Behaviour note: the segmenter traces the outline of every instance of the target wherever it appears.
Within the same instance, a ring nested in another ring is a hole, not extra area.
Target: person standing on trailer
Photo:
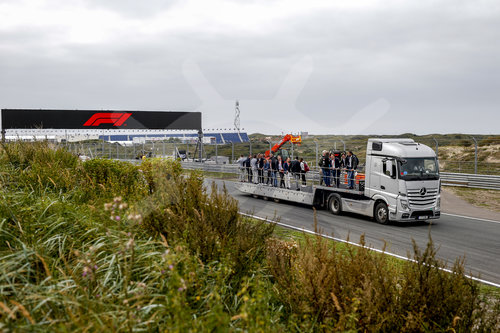
[[[306,174],[309,170],[309,167],[306,161],[303,160],[303,158],[300,158],[300,165],[301,171],[300,173],[302,181],[302,186],[305,186],[306,184]]]
[[[340,167],[341,171],[342,179],[344,179],[343,173],[346,172],[347,165],[346,162],[346,154],[344,151],[341,155],[340,162]]]
[[[350,189],[354,189],[354,177],[355,171],[359,162],[358,158],[351,152],[353,151],[349,151],[348,154],[346,161],[347,165],[348,179],[348,188]]]
[[[237,161],[237,162],[239,169],[239,181],[244,181],[245,179],[245,168],[244,163],[246,159],[245,158],[243,155],[240,155],[240,157]]]
[[[269,160],[264,158],[264,161],[263,172],[266,177],[266,181],[265,184],[267,185],[272,184],[272,181],[270,164]]]
[[[285,187],[284,176],[284,163],[281,156],[278,156],[278,170],[280,179],[279,186],[281,188]]]
[[[257,164],[257,156],[254,154],[250,161],[251,171],[251,175],[252,175],[249,181],[255,183],[257,183],[258,179]]]
[[[264,183],[264,172],[263,167],[264,169],[264,163],[265,159],[262,154],[259,153],[258,156],[258,183]]]
[[[333,171],[334,183],[337,188],[339,188],[340,182],[340,174],[341,162],[340,157],[338,152],[335,152],[334,154],[334,158],[332,162]]]
[[[298,157],[296,157],[296,159],[291,162],[290,170],[291,170],[294,180],[296,189],[299,189],[299,185],[300,173],[301,169],[300,168],[300,162]]]
[[[320,161],[320,164],[323,175],[323,180],[324,186],[330,186],[330,168],[331,164],[328,151],[324,150],[323,153],[322,157]]]
[[[335,174],[336,176],[334,164],[335,156],[334,152],[330,152],[330,172],[330,185],[333,186],[335,185]]]
[[[252,182],[251,165],[251,160],[252,156],[250,154],[245,160],[244,165],[247,175],[247,180],[248,182]]]
[[[278,165],[278,161],[276,157],[271,153],[270,163],[272,180],[272,185],[273,187],[277,187],[278,186],[277,179]]]
[[[288,157],[284,165],[285,173],[285,185],[287,189],[290,189],[290,185],[291,169],[291,159],[289,158]]]

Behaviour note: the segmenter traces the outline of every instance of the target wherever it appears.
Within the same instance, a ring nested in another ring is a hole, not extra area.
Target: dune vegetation
[[[436,259],[436,250],[430,240],[427,249],[414,248],[413,262],[401,262],[363,247],[342,246],[320,237],[303,235],[298,241],[276,230],[275,225],[248,219],[239,214],[238,203],[222,189],[205,190],[201,173],[183,173],[179,162],[148,159],[139,165],[106,159],[96,159],[83,162],[66,150],[53,147],[48,143],[7,143],[0,148],[0,331],[100,332],[165,331],[325,331],[490,332],[500,329],[500,301],[496,292],[484,293],[478,284],[465,276],[463,261],[457,258],[450,274],[439,269],[446,264]]]

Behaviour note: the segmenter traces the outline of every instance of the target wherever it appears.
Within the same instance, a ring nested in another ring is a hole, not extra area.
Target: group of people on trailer
[[[322,176],[320,179],[320,185],[340,187],[340,179],[341,171],[345,170],[347,173],[347,181],[348,179],[347,187],[350,189],[354,189],[355,183],[355,173],[358,168],[359,160],[350,150],[346,153],[336,152],[330,152],[323,150],[321,159],[318,161]]]
[[[268,158],[263,154],[256,154],[245,157],[242,154],[237,161],[240,173],[239,178],[240,181],[246,181],[257,184],[262,184],[275,187],[278,187],[278,177],[279,179],[279,188],[291,189],[291,181],[294,180],[296,188],[299,189],[299,182],[302,186],[306,185],[306,174],[309,170],[308,164],[302,158],[296,157],[293,161],[291,158],[283,159],[281,155],[276,156],[271,152]]]

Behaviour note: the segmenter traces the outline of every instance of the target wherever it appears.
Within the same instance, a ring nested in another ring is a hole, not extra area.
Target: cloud
[[[315,0],[307,1],[155,1],[151,2],[82,0],[78,2],[51,0],[14,1],[5,0],[0,3],[0,11],[4,14],[0,23],[0,107],[139,109],[204,111],[204,125],[215,127],[232,127],[235,99],[240,100],[242,126],[251,131],[293,131],[358,133],[367,131],[376,134],[412,132],[420,133],[441,132],[498,133],[499,114],[500,57],[500,6],[492,1],[461,2],[451,1],[421,1],[414,3],[391,1],[336,2]],[[470,121],[471,115],[487,121]]]

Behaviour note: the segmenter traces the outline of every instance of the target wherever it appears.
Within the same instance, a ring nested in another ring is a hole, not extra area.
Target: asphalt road
[[[432,221],[432,225],[426,222],[408,224],[386,225],[381,225],[368,218],[353,214],[347,214],[336,216],[325,210],[318,210],[317,215],[318,225],[324,234],[332,235],[337,238],[346,239],[357,242],[363,233],[365,236],[366,244],[377,249],[382,249],[385,240],[387,244],[386,251],[407,257],[408,253],[412,253],[412,240],[413,238],[421,249],[425,248],[430,234],[434,243],[438,248],[438,257],[447,261],[451,266],[458,257],[465,257],[466,273],[478,278],[495,283],[500,285],[500,223],[464,217],[442,215],[440,219]],[[279,221],[286,224],[306,229],[313,230],[313,209],[308,206],[299,206],[293,203],[268,201],[261,199],[256,199],[235,189],[233,181],[224,181],[229,193],[240,202],[240,211],[265,218],[279,217]],[[222,181],[216,180],[217,185],[222,185]]]

